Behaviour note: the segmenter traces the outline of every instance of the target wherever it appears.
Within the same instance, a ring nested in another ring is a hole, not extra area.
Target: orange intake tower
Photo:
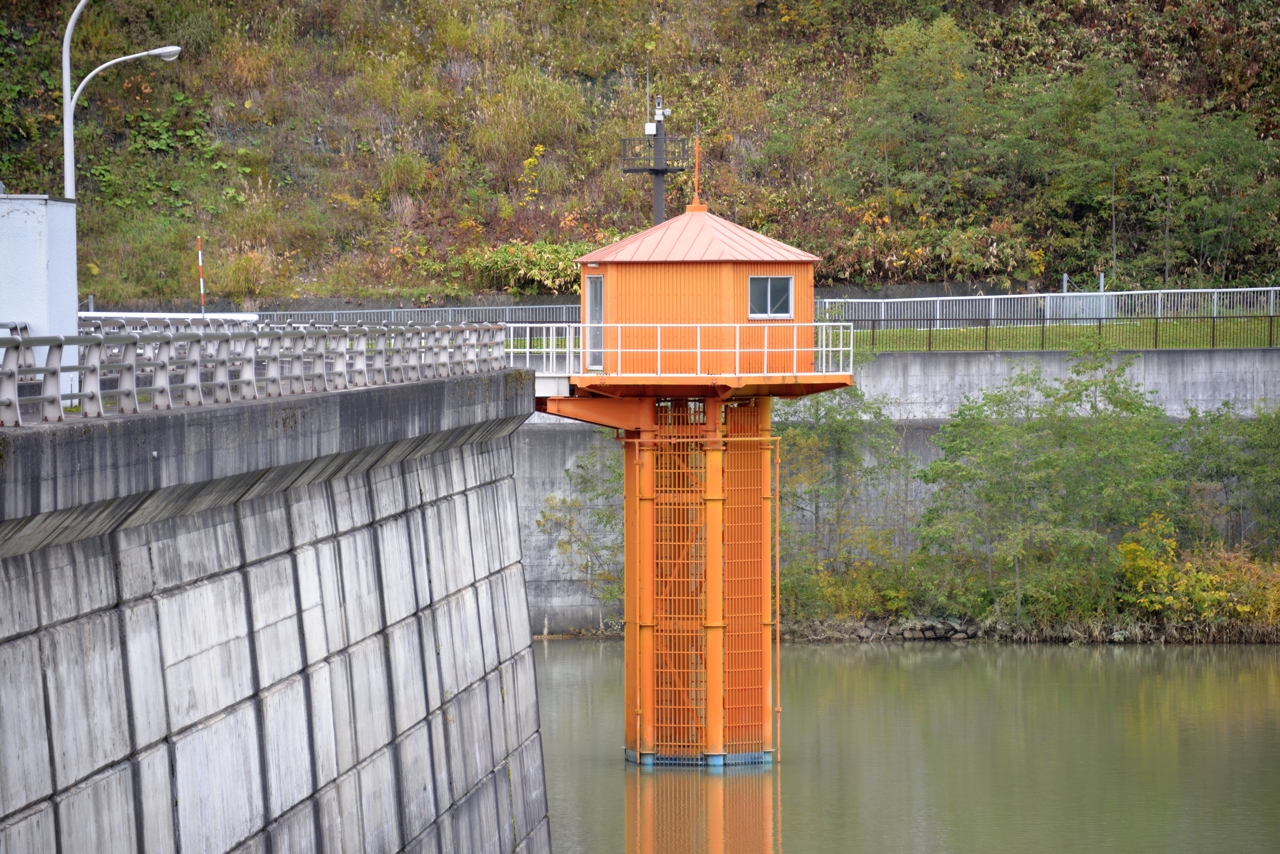
[[[771,397],[794,397],[850,385],[843,349],[813,317],[813,255],[720,219],[696,203],[684,214],[581,258],[584,324],[574,329],[516,332],[514,340],[532,348],[536,339],[565,374],[558,380],[539,374],[538,408],[546,412],[617,429],[625,451],[625,563],[626,747],[628,759],[641,764],[725,765],[773,761],[777,744],[776,627],[776,441],[771,434]]]

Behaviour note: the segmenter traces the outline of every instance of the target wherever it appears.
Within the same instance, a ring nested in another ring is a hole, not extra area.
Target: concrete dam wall
[[[533,409],[531,375],[509,371],[396,386],[0,430],[0,852],[460,852],[550,852],[544,776],[509,436]]]
[[[551,494],[567,498],[569,486],[563,473],[588,451],[614,444],[607,434],[592,426],[546,415],[535,415],[516,431],[513,441],[516,480],[519,497],[531,617],[535,631],[565,632],[595,628],[606,614],[580,575],[557,549],[555,535],[540,531],[534,523]],[[1070,368],[1067,352],[884,352],[856,371],[856,383],[869,396],[887,399],[886,412],[900,425],[905,451],[925,465],[939,456],[931,437],[967,396],[998,386],[1020,368],[1036,366],[1050,379],[1067,376]],[[1127,374],[1174,418],[1186,418],[1191,408],[1207,410],[1229,403],[1245,414],[1258,405],[1280,405],[1280,349],[1143,350]],[[910,495],[922,498],[931,490],[918,482],[909,486]]]

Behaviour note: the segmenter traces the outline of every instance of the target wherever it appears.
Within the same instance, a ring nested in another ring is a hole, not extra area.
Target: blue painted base
[[[702,767],[714,769],[733,766],[756,765],[773,765],[773,751],[730,754],[705,754],[698,756],[666,756],[658,754],[642,753],[637,760],[636,752],[626,748],[625,757],[627,762],[644,767],[664,766]]]

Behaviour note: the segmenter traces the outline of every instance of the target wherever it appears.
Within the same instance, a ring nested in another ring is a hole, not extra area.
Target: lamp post
[[[74,150],[73,118],[75,105],[88,82],[100,72],[109,67],[129,60],[147,57],[158,57],[166,61],[175,61],[182,49],[177,46],[167,46],[117,58],[101,65],[86,76],[72,95],[71,90],[71,59],[70,52],[73,30],[78,19],[89,0],[80,0],[70,18],[64,35],[62,56],[63,111],[64,175],[64,198],[75,199]]]

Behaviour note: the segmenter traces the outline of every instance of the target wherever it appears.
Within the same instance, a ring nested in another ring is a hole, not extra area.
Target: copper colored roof
[[[821,259],[816,256],[753,231],[701,210],[694,209],[613,244],[596,250],[577,259],[578,263],[738,262],[816,262]]]

